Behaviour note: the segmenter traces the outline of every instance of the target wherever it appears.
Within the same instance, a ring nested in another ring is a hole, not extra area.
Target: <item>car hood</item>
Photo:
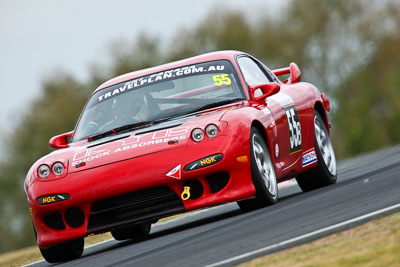
[[[200,114],[190,116],[158,124],[128,133],[103,138],[92,142],[82,141],[71,144],[69,148],[57,150],[42,159],[41,162],[51,165],[55,161],[61,161],[68,165],[67,169],[69,173],[81,171],[105,165],[151,154],[188,145],[193,142],[190,137],[192,129],[198,127],[203,128],[210,123],[218,123],[223,115],[230,107],[226,107],[215,110],[204,112]]]

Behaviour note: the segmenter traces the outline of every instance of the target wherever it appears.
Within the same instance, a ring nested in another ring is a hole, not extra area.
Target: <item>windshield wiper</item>
[[[241,100],[243,101],[245,99],[241,98],[236,98],[232,99],[224,100],[218,102],[214,102],[197,108],[191,111],[191,113],[192,113],[216,107],[228,104]]]
[[[109,130],[101,133],[92,135],[88,137],[88,141],[94,141],[108,136],[115,135],[125,132],[128,130],[134,130],[148,127],[152,125],[154,123],[150,122],[144,121],[142,122],[134,123],[121,126],[114,129]]]

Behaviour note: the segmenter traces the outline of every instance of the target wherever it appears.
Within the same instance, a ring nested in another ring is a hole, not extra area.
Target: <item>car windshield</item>
[[[91,136],[98,135],[128,125],[143,125],[168,118],[172,118],[192,113],[204,109],[237,101],[245,98],[240,87],[237,76],[231,63],[227,59],[196,64],[160,72],[141,77],[99,90],[90,98],[75,129],[73,141],[82,140]]]

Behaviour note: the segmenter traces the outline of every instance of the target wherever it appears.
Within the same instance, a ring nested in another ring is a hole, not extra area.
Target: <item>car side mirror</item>
[[[69,144],[69,137],[70,139],[73,135],[74,131],[70,131],[70,132],[65,133],[52,137],[49,141],[49,145],[53,148],[58,149],[67,148],[69,147],[68,142]]]
[[[255,101],[257,101],[265,98],[274,94],[278,93],[280,89],[280,85],[278,83],[272,82],[272,83],[257,85],[249,85],[249,87],[251,95]]]

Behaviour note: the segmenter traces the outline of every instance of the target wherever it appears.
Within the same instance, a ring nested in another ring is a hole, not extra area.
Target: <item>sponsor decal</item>
[[[191,65],[155,73],[112,86],[101,90],[102,93],[96,94],[96,100],[88,104],[91,106],[113,97],[130,91],[136,89],[149,85],[154,84],[161,82],[184,77],[194,75],[205,73],[233,72],[232,68],[229,62],[224,60],[219,60],[221,61],[216,61]],[[231,83],[231,81],[227,74],[222,74],[220,75],[215,75],[213,78],[216,83],[226,84],[227,85]]]
[[[179,165],[177,166],[169,172],[166,175],[166,176],[177,179],[181,179],[181,165]]]
[[[74,154],[71,165],[77,168],[85,165],[86,163],[102,157],[109,156],[119,152],[128,150],[137,149],[141,147],[151,146],[160,144],[164,143],[175,142],[186,139],[189,132],[189,126],[183,127],[177,127],[144,134],[138,135],[133,135],[128,138],[121,140],[116,140],[115,143],[119,145],[111,150],[107,149],[100,149],[103,147],[95,147],[82,150]]]
[[[210,166],[222,160],[223,156],[222,154],[215,154],[195,161],[185,166],[184,169],[186,171],[190,171],[202,168],[208,166]]]
[[[281,107],[284,107],[289,105],[294,104],[294,102],[292,98],[288,95],[280,92],[280,93],[272,95],[272,96],[266,98],[266,102],[270,100],[271,100],[275,101],[279,103]]]
[[[287,119],[288,126],[289,132],[289,138],[290,150],[289,154],[292,154],[301,151],[302,145],[301,147],[302,141],[301,130],[299,118],[297,110],[295,106],[296,105],[288,105],[290,106],[283,107],[283,109],[286,115]]]
[[[61,193],[60,194],[56,194],[48,195],[37,198],[37,203],[41,205],[45,205],[54,203],[62,201],[69,199],[70,199],[70,195],[69,194]]]
[[[303,154],[302,159],[302,167],[305,167],[314,163],[317,162],[317,158],[314,147],[313,149],[307,151]]]

